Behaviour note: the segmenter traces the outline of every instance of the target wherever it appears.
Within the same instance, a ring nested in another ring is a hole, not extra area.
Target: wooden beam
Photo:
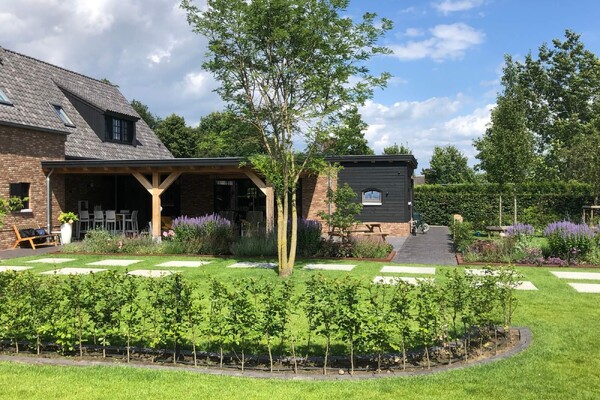
[[[272,186],[268,185],[261,179],[252,171],[248,170],[244,170],[244,172],[261,191],[265,194],[266,198],[266,229],[268,233],[272,233],[274,229],[275,218],[274,217],[274,190]]]
[[[140,173],[136,171],[133,171],[132,174],[140,183],[144,188],[150,192],[152,189],[152,184]]]
[[[161,238],[161,233],[160,231],[161,227],[161,201],[160,196],[162,192],[160,188],[160,175],[157,171],[152,174],[152,187],[151,191],[152,197],[152,238]]]
[[[174,181],[178,179],[181,174],[181,172],[173,172],[160,184],[159,188],[163,191],[167,189]]]

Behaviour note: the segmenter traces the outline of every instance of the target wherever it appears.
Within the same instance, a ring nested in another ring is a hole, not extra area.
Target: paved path
[[[397,263],[420,264],[445,265],[457,265],[456,258],[452,246],[452,242],[448,227],[440,227],[436,226],[429,229],[428,233],[424,234],[419,233],[415,236],[410,236],[406,238],[392,237],[388,237],[387,241],[393,245],[397,253],[392,261]]]

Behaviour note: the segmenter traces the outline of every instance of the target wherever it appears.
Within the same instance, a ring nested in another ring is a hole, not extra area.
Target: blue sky
[[[483,134],[498,92],[504,53],[521,60],[530,51],[536,54],[540,45],[562,37],[566,28],[580,33],[587,48],[597,54],[600,50],[600,2],[589,0],[567,1],[547,0],[453,0],[412,1],[388,0],[363,1],[353,0],[346,14],[358,17],[368,10],[393,21],[394,29],[384,38],[384,44],[391,48],[395,54],[374,58],[370,64],[372,71],[388,71],[394,76],[385,90],[379,92],[360,110],[369,126],[366,136],[377,154],[390,143],[408,144],[419,162],[419,170],[428,166],[434,146],[455,145],[467,156],[471,165],[476,163],[472,141]],[[118,85],[129,100],[136,99],[148,105],[152,112],[163,117],[173,113],[184,116],[189,125],[195,125],[205,114],[223,109],[224,105],[213,91],[218,83],[200,67],[203,59],[205,39],[191,32],[177,0],[0,0],[0,46],[97,78],[107,78]]]

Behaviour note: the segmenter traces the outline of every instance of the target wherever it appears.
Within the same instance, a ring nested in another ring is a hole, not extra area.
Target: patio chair
[[[104,225],[105,223],[105,228],[114,234],[115,233],[117,229],[117,225],[116,212],[115,210],[107,210],[105,213],[105,218]]]
[[[94,213],[94,217],[92,226],[95,230],[98,226],[102,229],[106,228],[105,227],[104,218],[104,212],[100,210],[95,210]]]
[[[87,210],[81,210],[79,213],[79,219],[76,226],[77,228],[77,238],[81,239],[82,234],[85,234],[90,228],[91,219],[90,218],[89,211]]]
[[[133,210],[130,216],[125,218],[124,221],[124,230],[125,234],[131,233],[133,235],[137,235],[139,231],[138,224],[138,210]]]

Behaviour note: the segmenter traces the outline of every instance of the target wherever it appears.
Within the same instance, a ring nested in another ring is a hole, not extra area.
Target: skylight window
[[[0,88],[0,104],[12,105],[13,104],[2,90]]]
[[[52,104],[54,105],[52,105],[56,113],[60,119],[66,126],[75,127],[75,126],[62,107],[62,106]]]

